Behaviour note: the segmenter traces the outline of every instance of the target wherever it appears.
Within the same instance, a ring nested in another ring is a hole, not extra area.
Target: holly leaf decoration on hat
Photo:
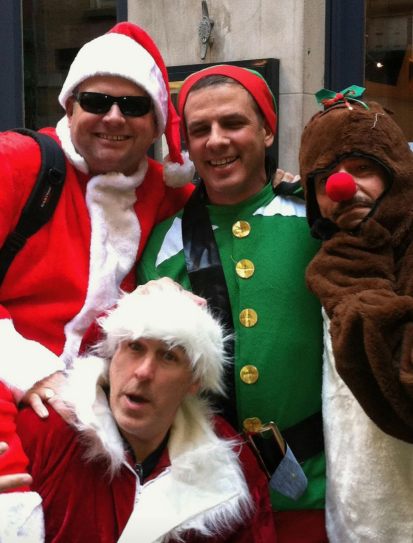
[[[315,95],[318,104],[327,108],[332,106],[338,103],[343,103],[351,110],[353,109],[350,102],[354,102],[362,105],[365,109],[369,110],[370,109],[365,103],[358,99],[364,94],[365,88],[353,85],[338,93],[329,90],[324,88],[317,92]]]

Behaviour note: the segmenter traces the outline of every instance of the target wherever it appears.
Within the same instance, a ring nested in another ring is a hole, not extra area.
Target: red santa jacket
[[[60,128],[59,134],[64,141],[63,148],[72,161],[66,160],[67,172],[64,188],[57,207],[51,219],[38,233],[31,237],[13,262],[0,289],[0,355],[4,364],[0,377],[10,384],[26,390],[36,381],[71,363],[72,358],[77,352],[81,337],[96,315],[116,302],[119,288],[129,291],[134,288],[133,266],[139,256],[154,225],[173,214],[183,206],[192,191],[192,187],[170,189],[163,183],[161,165],[149,159],[142,160],[136,173],[129,177],[116,173],[91,177],[73,156],[74,150],[66,133]],[[0,135],[0,246],[15,227],[22,209],[30,194],[40,168],[40,150],[31,138],[10,132]],[[45,129],[44,132],[57,139],[54,129]]]

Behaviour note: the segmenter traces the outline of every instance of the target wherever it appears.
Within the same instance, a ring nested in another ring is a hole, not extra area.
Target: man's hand
[[[47,418],[49,414],[44,404],[46,402],[53,407],[58,414],[65,420],[68,422],[71,417],[71,412],[60,397],[61,392],[67,382],[67,378],[63,373],[59,371],[36,383],[25,395],[22,399],[23,402],[31,406],[37,415],[41,418]]]
[[[32,484],[32,477],[26,473],[18,474],[0,476],[0,493],[18,488]],[[4,442],[0,442],[0,455],[5,453],[9,449],[8,444]]]
[[[150,290],[156,288],[160,290],[167,289],[173,286],[180,291],[184,291],[188,297],[198,305],[201,306],[207,306],[207,301],[203,298],[183,289],[182,286],[175,282],[171,279],[167,277],[160,278],[162,279],[148,281],[147,283],[136,288],[134,292],[138,294],[148,294]]]
[[[277,169],[276,173],[273,179],[273,187],[275,187],[282,182],[286,182],[291,183],[300,180],[300,176],[298,175],[294,176],[290,173],[284,171],[280,169]]]

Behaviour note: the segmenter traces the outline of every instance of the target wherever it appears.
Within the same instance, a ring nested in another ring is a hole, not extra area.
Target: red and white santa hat
[[[158,283],[151,286],[147,285],[121,297],[116,307],[97,320],[101,330],[94,329],[100,338],[92,351],[106,360],[109,364],[120,342],[148,338],[162,340],[172,348],[178,346],[185,350],[195,380],[199,380],[202,392],[224,393],[223,379],[224,369],[228,361],[225,355],[225,344],[227,340],[222,326],[211,314],[206,306],[200,306],[184,291],[174,284],[162,284]]]
[[[181,153],[180,126],[180,120],[171,101],[167,71],[161,55],[156,45],[147,33],[136,25],[129,22],[124,22],[118,24],[106,34],[89,42],[82,47],[73,62],[59,96],[59,102],[65,109],[67,100],[72,94],[75,88],[84,80],[97,75],[110,75],[124,77],[144,89],[153,100],[157,124],[160,130],[159,137],[164,133],[169,147],[169,153],[164,162],[164,179],[167,185],[176,187],[184,185],[193,179],[194,168],[186,153]]]

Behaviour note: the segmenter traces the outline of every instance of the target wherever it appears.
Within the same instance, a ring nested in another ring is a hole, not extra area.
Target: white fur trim
[[[14,493],[0,494],[0,543],[42,543],[45,537],[42,505],[42,501],[39,495],[34,492],[12,492]]]
[[[86,299],[81,312],[65,325],[65,332],[67,339],[62,356],[67,366],[71,368],[71,362],[78,352],[81,340],[85,332],[95,317],[116,303],[118,298],[120,285],[135,263],[140,241],[141,231],[139,221],[134,208],[136,200],[136,189],[144,180],[148,166],[146,156],[141,162],[138,170],[134,175],[127,177],[119,173],[110,173],[93,177],[87,185],[86,198],[86,204],[90,214],[92,231],[91,238],[89,282]]]
[[[306,217],[305,205],[304,201],[296,197],[292,196],[278,196],[272,200],[269,204],[261,207],[254,212],[253,215],[262,215],[267,217],[276,215],[289,216]]]
[[[237,456],[233,449],[234,443],[217,437],[210,423],[208,406],[196,396],[188,396],[184,400],[172,426],[170,442],[168,446],[172,467],[171,475],[176,479],[181,480],[207,494],[226,496],[218,506],[204,510],[200,515],[187,515],[187,520],[168,534],[172,538],[179,541],[184,532],[194,530],[207,537],[227,531],[233,530],[236,525],[242,524],[252,511],[251,497]],[[174,504],[179,501],[180,491],[174,486],[177,498],[171,497]],[[209,442],[209,446],[204,445]]]
[[[195,173],[195,167],[192,161],[191,161],[187,152],[182,152],[181,156],[182,156],[184,163],[181,165],[170,160],[169,154],[164,158],[163,165],[163,176],[166,185],[174,188],[181,187],[192,181]]]
[[[218,393],[223,391],[222,382],[222,375],[225,362],[224,355],[224,339],[221,327],[208,311],[206,307],[202,307],[197,304],[183,291],[174,286],[168,284],[161,287],[157,285],[144,294],[138,289],[120,299],[117,308],[111,312],[107,318],[102,319],[101,324],[107,335],[106,343],[109,353],[113,353],[120,340],[143,338],[160,338],[168,344],[183,346],[191,363],[194,379],[200,380],[202,390]]]
[[[89,356],[75,361],[74,368],[70,373],[67,386],[62,395],[65,401],[74,409],[76,417],[75,426],[81,435],[86,447],[85,460],[104,458],[109,461],[109,471],[112,476],[120,469],[125,458],[125,454],[122,440],[108,404],[106,396],[101,385],[106,382],[105,374],[107,373],[108,365],[104,359],[94,356]]]
[[[71,137],[68,117],[64,116],[57,124],[56,129],[56,133],[60,140],[62,145],[63,150],[70,163],[77,169],[82,172],[87,174],[89,171],[88,165],[82,156],[78,154],[72,142]]]
[[[413,533],[412,505],[413,501],[413,445],[396,439],[382,432],[367,416],[347,386],[337,373],[329,331],[330,322],[323,309],[325,350],[323,369],[323,391],[322,396],[325,443],[327,467],[326,522],[328,536],[331,543],[406,543],[412,541]]]
[[[67,101],[78,84],[85,80],[96,75],[110,75],[123,77],[133,82],[146,91],[153,98],[160,135],[164,132],[168,116],[168,92],[161,71],[153,58],[148,51],[133,39],[125,35],[116,33],[109,33],[101,36],[84,45],[80,50],[72,64],[59,96],[59,101],[64,109]]]
[[[11,320],[7,319],[0,319],[0,328],[1,357],[0,368],[0,378],[12,391],[15,398],[16,402],[20,401],[23,395],[37,382],[59,370],[63,370],[65,366],[61,360],[52,352],[38,342],[26,339],[16,331]]]
[[[186,397],[173,423],[168,448],[172,467],[156,479],[145,484],[140,490],[137,504],[119,540],[120,543],[131,541],[131,536],[139,531],[141,543],[175,540],[183,542],[182,535],[191,530],[206,537],[212,537],[228,531],[233,532],[251,513],[251,497],[238,459],[232,447],[234,443],[218,438],[214,432],[210,422],[210,413],[206,404],[197,397]]]

